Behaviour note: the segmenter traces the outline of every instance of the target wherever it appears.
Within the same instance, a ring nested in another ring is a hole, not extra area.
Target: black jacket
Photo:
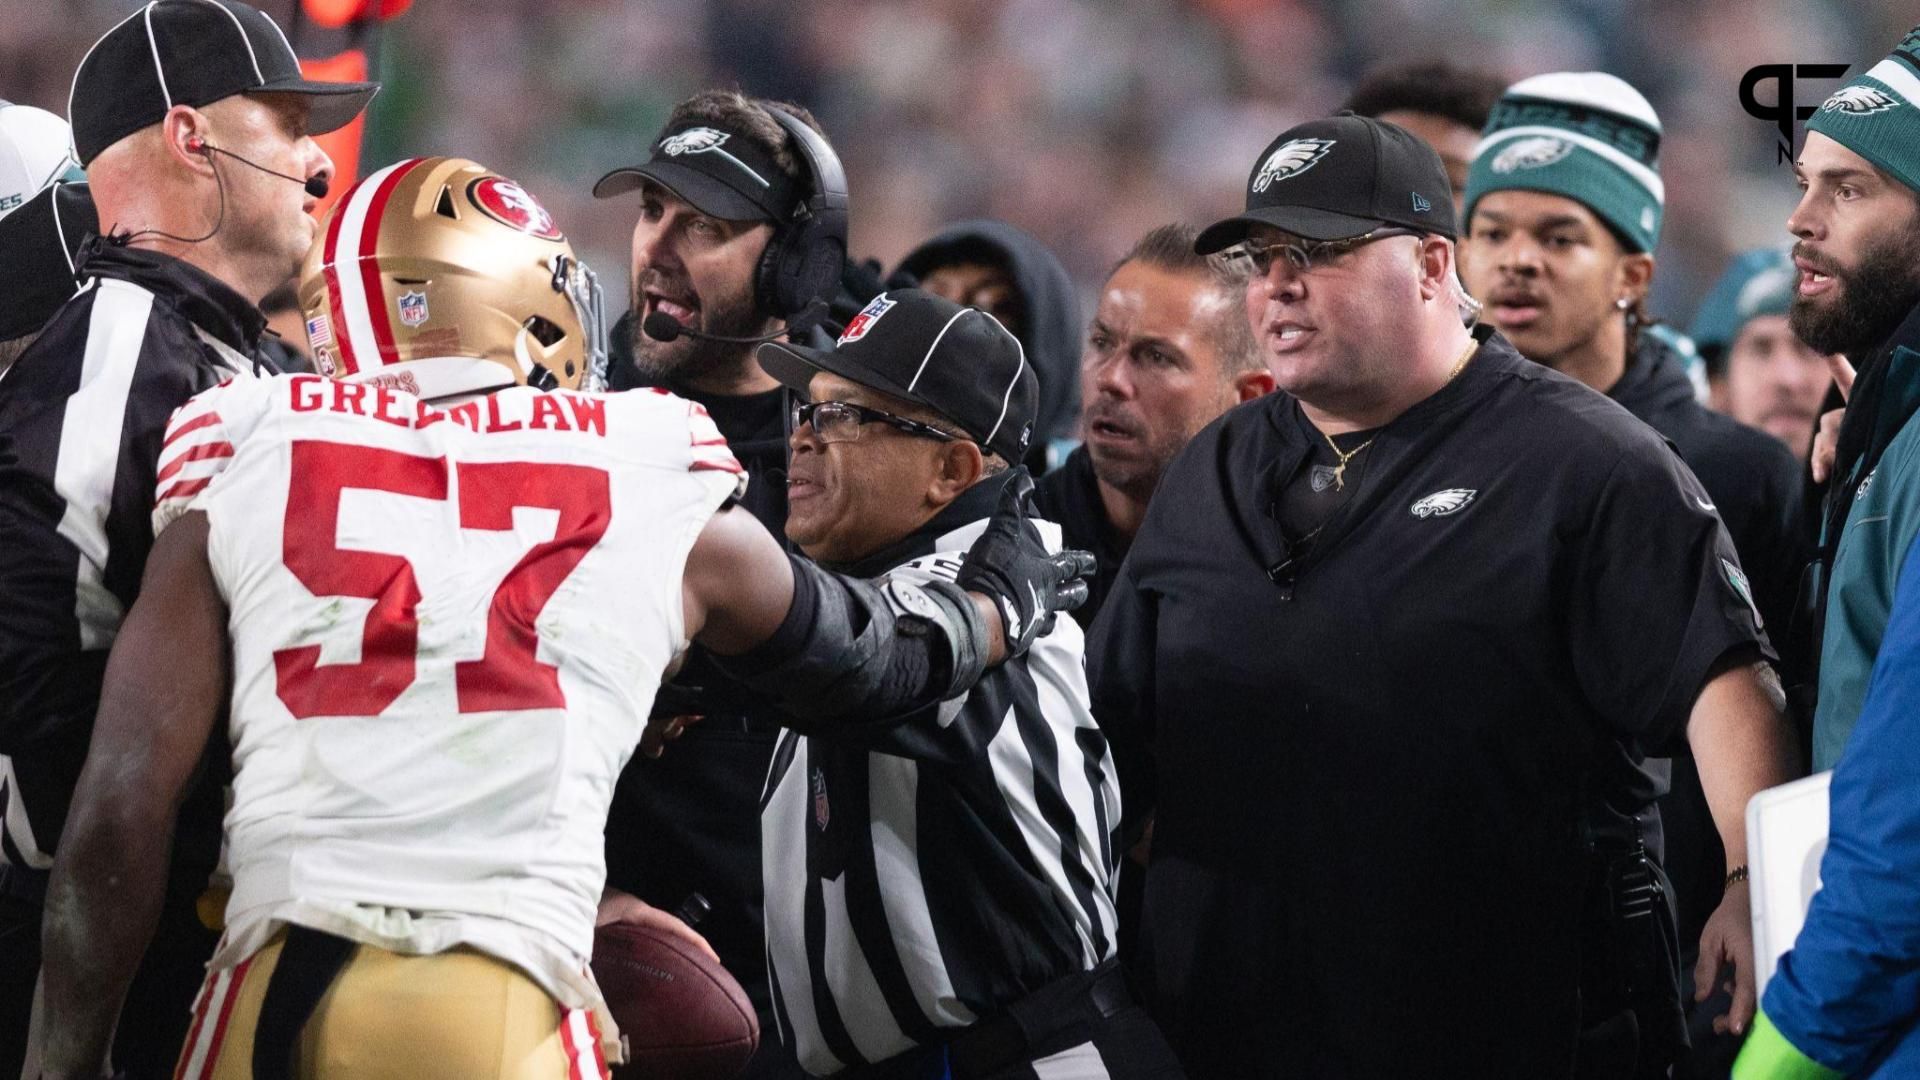
[[[1085,603],[1071,613],[1083,628],[1090,628],[1099,612],[1125,558],[1130,542],[1111,525],[1102,501],[1087,447],[1077,447],[1061,466],[1036,482],[1035,497],[1041,516],[1062,526],[1065,547],[1093,552],[1097,561],[1095,573],[1088,579],[1089,595]]]
[[[1043,449],[1050,441],[1077,439],[1080,404],[1078,373],[1083,327],[1073,280],[1054,254],[1032,236],[1013,226],[993,220],[970,220],[951,225],[905,256],[896,271],[919,279],[936,267],[974,259],[1006,264],[1026,312],[1026,326],[1019,339],[1038,377],[1040,394],[1033,445]]]

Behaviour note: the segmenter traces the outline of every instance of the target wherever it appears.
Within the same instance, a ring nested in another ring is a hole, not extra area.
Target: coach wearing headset
[[[749,474],[745,506],[778,537],[787,515],[785,392],[754,360],[755,344],[806,329],[826,313],[825,299],[838,285],[845,253],[847,191],[840,164],[812,116],[802,107],[718,90],[699,93],[676,106],[640,164],[615,170],[595,184],[596,197],[637,197],[639,213],[633,232],[629,314],[613,329],[611,387],[663,386],[705,407]],[[607,825],[608,886],[692,919],[753,1001],[765,1032],[773,1032],[762,922],[759,800],[779,729],[727,685],[696,649],[674,684],[663,688],[655,712],[699,715],[670,753],[654,760],[637,754],[620,781]],[[777,1038],[764,1037],[748,1077],[802,1076]],[[602,919],[634,917],[616,901],[603,908]]]

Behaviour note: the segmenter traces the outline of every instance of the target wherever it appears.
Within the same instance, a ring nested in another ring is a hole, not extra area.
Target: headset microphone
[[[728,344],[762,344],[782,338],[811,326],[810,318],[818,318],[813,309],[819,307],[823,315],[826,304],[816,301],[781,330],[763,336],[741,337],[713,334],[689,327],[663,312],[656,311],[645,317],[641,324],[642,331],[649,337],[662,342],[670,342],[682,336]]]
[[[258,164],[242,156],[215,146],[197,137],[189,142],[187,149],[204,154],[218,153],[238,161],[247,166],[272,176],[302,185],[307,194],[317,199],[326,197],[329,191],[329,182],[325,177],[319,176],[304,179],[277,171]]]

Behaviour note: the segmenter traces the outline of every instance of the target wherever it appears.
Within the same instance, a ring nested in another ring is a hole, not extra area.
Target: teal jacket
[[[1854,493],[1831,565],[1819,670],[1819,693],[1813,732],[1813,769],[1819,771],[1835,767],[1860,715],[1875,660],[1880,651],[1903,564],[1920,527],[1920,423],[1908,423],[1920,403],[1920,352],[1902,345],[1891,349],[1872,444],[1886,448],[1876,462],[1870,455],[1853,466],[1864,476],[1842,478]]]
[[[1804,926],[1767,988],[1758,1022],[1733,1071],[1734,1080],[1838,1080],[1843,1077],[1920,1077],[1920,895],[1914,885],[1920,869],[1920,656],[1920,419],[1920,310],[1915,310],[1873,372],[1863,372],[1841,439],[1841,474],[1833,496],[1846,500],[1844,520],[1835,504],[1825,518],[1829,537],[1839,529],[1827,594],[1814,748],[1816,769],[1833,768],[1829,837],[1820,872],[1822,887],[1810,906]]]

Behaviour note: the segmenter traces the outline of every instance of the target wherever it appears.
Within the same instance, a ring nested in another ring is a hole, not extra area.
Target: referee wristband
[[[1726,875],[1723,884],[1723,889],[1729,888],[1734,884],[1747,881],[1749,876],[1747,864],[1743,864],[1736,867]]]

